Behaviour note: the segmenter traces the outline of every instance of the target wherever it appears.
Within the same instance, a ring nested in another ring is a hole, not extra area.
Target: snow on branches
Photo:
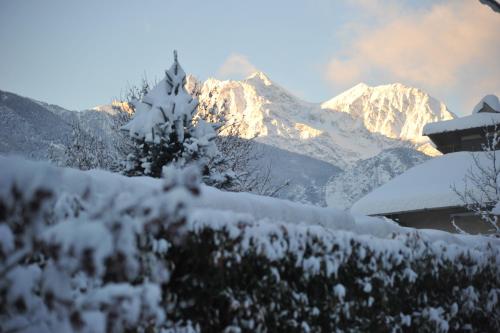
[[[485,133],[485,141],[482,145],[483,151],[480,153],[470,152],[473,162],[471,167],[464,176],[464,186],[463,190],[459,189],[454,185],[452,189],[462,202],[466,208],[472,212],[488,225],[490,234],[494,236],[500,236],[500,230],[499,217],[500,211],[494,208],[500,204],[500,153],[498,149],[500,146],[500,138],[498,125],[493,125],[494,129],[493,131]],[[452,225],[461,233],[466,233],[453,220]]]
[[[88,172],[0,156],[0,328],[1,332],[214,332],[377,331],[419,331],[428,332],[497,331],[500,327],[500,240],[478,236],[456,236],[443,232],[417,231],[405,228],[389,235],[384,221],[369,220],[371,226],[363,232],[358,220],[349,224],[333,223],[330,229],[317,224],[323,214],[338,220],[332,210],[310,207],[275,199],[218,191],[235,202],[231,206],[253,207],[254,214],[199,205],[200,200],[214,200],[215,195],[205,196],[194,168],[166,168],[164,180],[141,177],[130,178],[98,170]],[[284,223],[280,216],[290,215],[309,225]],[[309,210],[316,213],[298,216],[297,212]],[[281,214],[268,214],[275,209]]]
[[[196,174],[191,171],[168,170],[169,180],[165,182],[163,188],[149,193],[144,197],[133,199],[120,193],[104,198],[100,205],[90,201],[91,190],[85,185],[80,192],[70,193],[58,190],[55,185],[59,175],[50,171],[42,173],[44,177],[27,183],[19,179],[3,179],[0,194],[0,332],[105,332],[142,331],[159,327],[166,319],[161,304],[162,299],[160,286],[170,279],[170,266],[164,258],[172,240],[185,224],[185,215],[191,197],[198,194]]]
[[[127,174],[132,175],[147,175],[155,177],[161,177],[163,167],[169,164],[174,164],[181,167],[193,163],[199,165],[204,176],[208,177],[210,173],[207,166],[209,160],[219,153],[214,143],[215,133],[212,127],[200,118],[196,122],[193,118],[197,111],[198,100],[189,94],[185,88],[186,75],[178,61],[176,52],[174,50],[174,62],[169,70],[165,71],[165,78],[158,82],[154,88],[144,94],[141,100],[132,101],[135,111],[135,115],[131,121],[121,128],[134,139],[136,146],[135,152],[128,157]]]

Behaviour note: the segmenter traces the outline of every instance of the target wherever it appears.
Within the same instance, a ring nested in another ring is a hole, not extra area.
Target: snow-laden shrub
[[[408,331],[431,332],[479,331],[496,332],[500,327],[500,273],[498,269],[499,249],[490,247],[484,252],[451,245],[430,243],[416,233],[396,236],[392,239],[384,240],[357,236],[349,233],[329,231],[319,227],[305,227],[264,223],[257,224],[243,220],[238,223],[207,223],[195,222],[182,245],[171,247],[166,258],[176,267],[168,284],[164,286],[164,295],[170,296],[168,319],[189,320],[199,324],[203,331],[225,332],[333,332],[337,330],[349,332],[369,332]],[[202,215],[198,215],[200,220],[208,220]]]
[[[170,244],[185,224],[186,202],[198,192],[196,177],[189,173],[179,178],[170,170],[171,175],[161,191],[150,193],[147,197],[130,200],[121,196],[105,198],[102,207],[89,206],[88,198],[93,194],[87,191],[80,197],[56,191],[50,181],[33,189],[23,189],[13,182],[11,187],[0,193],[0,332],[113,332],[153,330],[158,329],[165,322],[165,312],[162,305],[161,285],[168,282],[171,273],[168,260],[164,258]]]
[[[477,331],[496,332],[500,330],[500,250],[496,241],[487,238],[476,246],[455,244],[432,240],[422,233],[395,234],[392,238],[379,238],[315,226],[290,225],[212,209],[193,208],[190,204],[199,193],[197,177],[191,172],[181,173],[169,168],[162,186],[150,190],[97,192],[92,186],[85,186],[89,173],[69,170],[65,179],[74,181],[73,192],[69,193],[58,182],[62,169],[38,167],[41,180],[20,166],[3,172],[18,175],[12,179],[0,176],[0,331],[27,332],[230,332],[384,332],[391,331],[448,332]],[[119,184],[114,179],[109,186]]]

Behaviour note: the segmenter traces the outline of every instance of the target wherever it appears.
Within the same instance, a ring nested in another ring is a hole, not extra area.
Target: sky
[[[72,1],[68,0],[0,0],[0,90],[6,90],[74,110],[80,110],[107,103],[123,96],[128,87],[139,84],[144,76],[153,81],[162,77],[173,61],[172,50],[178,50],[180,62],[185,70],[202,80],[212,77],[220,79],[242,79],[256,70],[262,70],[274,81],[306,101],[322,102],[361,82],[376,85],[398,82],[422,89],[443,102],[458,115],[468,114],[476,103],[486,94],[500,94],[500,15],[475,0],[398,1],[394,0],[303,0],[204,1],[180,0],[175,1],[145,0],[141,1],[103,0]]]

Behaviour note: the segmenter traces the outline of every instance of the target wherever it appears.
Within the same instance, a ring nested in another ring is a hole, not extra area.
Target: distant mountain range
[[[223,81],[212,79],[200,83],[193,77],[188,78],[188,88],[197,92],[201,103],[224,110],[226,120],[238,123],[238,135],[243,138],[253,138],[262,153],[257,164],[263,167],[271,162],[273,183],[281,184],[288,180],[291,184],[279,194],[284,198],[319,205],[334,205],[338,207],[347,208],[361,196],[411,167],[436,154],[427,138],[420,136],[425,123],[455,118],[445,105],[418,89],[398,84],[371,87],[362,83],[323,103],[311,103],[303,101],[272,81],[263,72],[257,72],[243,81]],[[108,105],[77,112],[16,95],[0,91],[0,153],[19,153],[35,159],[45,159],[49,144],[67,144],[71,131],[71,123],[78,122],[87,130],[104,138],[112,149],[112,142],[117,138],[113,126],[114,108]]]

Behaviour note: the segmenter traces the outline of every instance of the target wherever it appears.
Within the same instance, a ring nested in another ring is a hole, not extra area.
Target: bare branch
[[[495,235],[500,235],[500,227],[497,215],[492,212],[493,207],[500,201],[500,166],[498,162],[497,149],[500,142],[499,130],[498,125],[494,125],[493,131],[485,133],[485,142],[482,146],[484,152],[478,153],[471,152],[471,156],[473,163],[465,175],[463,181],[463,187],[458,188],[455,184],[451,187],[452,190],[468,210],[472,212],[491,227],[491,232]],[[464,231],[458,228],[454,220],[452,220],[453,226],[460,232]],[[480,159],[480,154],[485,157]]]

